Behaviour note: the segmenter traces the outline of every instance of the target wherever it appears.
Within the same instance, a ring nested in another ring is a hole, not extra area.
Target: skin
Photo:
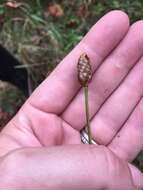
[[[138,190],[143,188],[143,174],[130,163],[143,147],[143,102],[142,98],[143,90],[143,37],[142,33],[143,27],[143,21],[138,21],[130,27],[128,16],[124,13],[120,11],[112,11],[103,17],[95,24],[84,38],[63,60],[45,81],[39,86],[25,103],[16,115],[7,125],[0,134],[0,189],[15,190],[77,190],[122,190]],[[99,145],[82,145],[79,132],[86,124],[84,94],[77,79],[77,61],[79,57],[85,51],[90,58],[94,75],[91,83],[89,86],[89,104],[91,116],[91,124],[93,137]]]

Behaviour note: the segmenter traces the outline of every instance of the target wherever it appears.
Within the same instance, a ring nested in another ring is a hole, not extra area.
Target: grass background
[[[28,72],[34,83],[35,88],[56,66],[65,55],[79,42],[94,23],[106,13],[112,10],[117,9],[125,11],[129,15],[131,23],[132,23],[143,18],[143,0],[72,0],[55,0],[51,1],[45,0],[21,0],[13,1],[1,0],[0,5],[0,43],[14,56],[23,64],[16,69],[24,67],[28,70]],[[7,84],[2,84],[0,87],[0,127],[3,127],[8,121],[17,111],[26,99],[22,93],[16,88]],[[136,165],[143,169],[143,157],[142,154],[135,160]],[[17,8],[8,6],[8,1],[14,5],[18,5],[15,3],[21,3]],[[52,13],[54,10],[53,5],[58,5],[56,13]]]

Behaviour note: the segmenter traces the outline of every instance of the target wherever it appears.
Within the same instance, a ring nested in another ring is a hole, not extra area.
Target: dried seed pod
[[[83,53],[79,58],[77,66],[78,70],[78,79],[80,83],[83,87],[87,87],[90,82],[92,78],[92,74],[90,62],[89,58],[86,53]]]

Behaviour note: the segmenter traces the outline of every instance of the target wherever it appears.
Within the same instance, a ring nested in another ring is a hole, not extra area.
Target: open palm
[[[106,146],[120,158],[128,162],[132,161],[143,147],[143,103],[142,99],[143,89],[143,61],[142,57],[143,51],[143,37],[142,33],[143,25],[142,21],[137,22],[129,28],[129,22],[127,16],[123,13],[119,11],[113,11],[105,16],[95,24],[81,42],[63,60],[45,81],[40,85],[26,102],[17,114],[8,124],[3,130],[0,135],[0,156],[4,156],[12,151],[20,148],[33,147],[49,147],[58,145],[77,144],[82,144],[80,137],[80,130],[86,127],[85,106],[84,93],[77,79],[77,62],[80,55],[85,51],[90,58],[92,67],[94,73],[92,81],[89,87],[89,105],[91,120],[91,124],[93,137],[98,144]]]

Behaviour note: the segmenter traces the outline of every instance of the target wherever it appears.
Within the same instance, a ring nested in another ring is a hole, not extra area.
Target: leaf
[[[66,23],[66,27],[69,28],[73,28],[77,27],[77,23],[73,21],[69,21]]]
[[[6,5],[13,8],[18,8],[24,5],[23,3],[11,2],[7,2]]]
[[[4,14],[0,14],[0,23],[4,23],[6,19],[5,20],[5,15]]]
[[[52,4],[54,5],[50,5],[48,8],[49,14],[54,17],[58,17],[56,18],[62,17],[64,13],[63,10],[60,5],[56,4]]]
[[[85,13],[85,6],[84,6],[82,7],[81,7],[77,13],[77,16],[82,19]]]
[[[31,18],[37,22],[40,22],[44,24],[47,24],[46,20],[45,20],[38,16],[34,14],[33,15],[32,13]]]

